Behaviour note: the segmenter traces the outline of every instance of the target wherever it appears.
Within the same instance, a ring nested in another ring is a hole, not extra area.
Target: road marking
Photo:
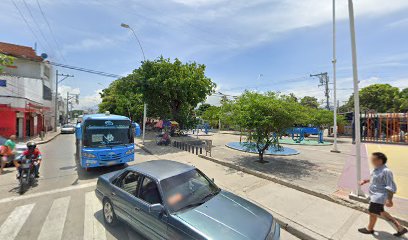
[[[87,192],[85,196],[85,205],[84,228],[84,240],[106,240],[106,231],[104,225],[103,226],[102,206],[100,202],[93,191],[91,192]]]
[[[14,240],[17,235],[28,218],[35,204],[27,204],[29,205],[25,205],[17,207],[13,210],[13,211],[8,217],[5,222],[1,225],[0,230],[0,239],[3,240]]]
[[[57,240],[61,239],[65,223],[65,221],[70,200],[70,196],[67,197],[59,198],[54,201],[50,209],[39,235],[38,240]]]
[[[78,185],[57,189],[31,194],[20,196],[11,197],[0,199],[0,203],[4,203],[12,201],[22,200],[37,197],[47,195],[64,192],[74,190],[90,187],[96,185],[96,181],[94,181],[92,182],[86,183]]]

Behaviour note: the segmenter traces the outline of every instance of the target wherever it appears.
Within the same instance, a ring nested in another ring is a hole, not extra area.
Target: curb
[[[146,152],[151,155],[154,155],[150,150],[143,145],[141,144],[135,143],[136,146],[140,147],[140,149],[144,150]]]
[[[274,182],[287,187],[291,188],[322,199],[335,203],[357,210],[365,213],[369,213],[368,212],[367,208],[355,204],[344,199],[328,195],[314,191],[286,181],[280,178],[274,177],[264,173],[254,170],[249,169],[221,160],[206,156],[202,155],[198,155],[198,157],[208,160],[227,167],[249,174],[256,176],[260,178]],[[398,217],[394,217],[403,225],[408,226],[408,221],[404,219]]]
[[[35,141],[36,144],[39,145],[47,143],[51,141],[61,134],[59,131],[57,134],[50,138],[46,140]]]

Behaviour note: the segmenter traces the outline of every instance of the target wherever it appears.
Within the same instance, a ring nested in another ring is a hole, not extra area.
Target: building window
[[[52,93],[50,88],[44,85],[43,86],[43,99],[46,100],[52,100]]]
[[[0,87],[7,87],[7,81],[5,80],[0,80]]]

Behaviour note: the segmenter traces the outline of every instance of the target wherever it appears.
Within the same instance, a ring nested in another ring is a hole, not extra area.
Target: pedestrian
[[[384,210],[384,205],[389,208],[393,206],[393,196],[396,192],[397,188],[395,183],[393,177],[392,171],[386,166],[387,160],[386,155],[380,152],[374,152],[371,156],[371,164],[373,165],[374,169],[371,174],[371,180],[367,179],[360,182],[360,186],[370,182],[369,191],[370,198],[369,209],[369,222],[367,228],[362,228],[358,229],[359,232],[365,234],[374,234],[374,227],[379,216],[383,217],[386,220],[394,227],[395,227],[398,232],[393,235],[398,237],[403,235],[407,233],[407,229],[402,226],[397,220]]]
[[[15,135],[11,135],[7,141],[5,142],[3,146],[1,146],[0,154],[2,157],[1,159],[0,174],[4,173],[3,172],[3,170],[6,164],[7,163],[14,160],[14,152],[16,144],[15,141],[16,141],[16,137]]]

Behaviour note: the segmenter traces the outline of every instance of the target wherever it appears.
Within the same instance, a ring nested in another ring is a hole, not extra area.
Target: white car
[[[61,129],[61,133],[63,134],[68,133],[66,134],[71,134],[75,133],[75,126],[70,124],[65,124],[67,125],[63,125]]]

